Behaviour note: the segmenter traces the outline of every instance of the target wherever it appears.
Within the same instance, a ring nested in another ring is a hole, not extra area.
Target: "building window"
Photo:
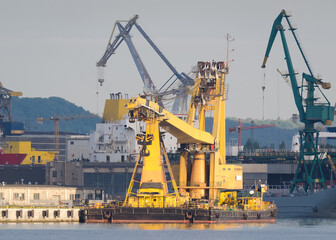
[[[70,194],[70,200],[76,200],[80,199],[80,194]]]
[[[52,177],[55,178],[57,177],[57,171],[55,170],[53,171],[52,172]]]
[[[98,189],[96,189],[95,192],[95,200],[102,200],[102,190]]]
[[[38,156],[38,163],[41,163],[41,156]]]
[[[91,193],[90,194],[89,193],[87,197],[88,199],[89,200],[93,200],[93,194]]]
[[[0,195],[0,200],[4,200],[4,193],[1,192]]]
[[[14,193],[13,196],[14,200],[24,200],[24,193]]]
[[[40,200],[40,194],[38,193],[34,193],[33,198],[34,196],[34,200]]]
[[[71,141],[70,144],[73,145],[74,145],[74,141]]]
[[[106,162],[110,162],[110,156],[108,154],[106,157]]]

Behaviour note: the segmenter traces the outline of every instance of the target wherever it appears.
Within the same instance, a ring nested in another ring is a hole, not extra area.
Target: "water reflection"
[[[124,223],[123,228],[130,230],[139,230],[137,229],[146,230],[230,230],[236,228],[240,228],[244,226],[259,227],[263,227],[269,224],[258,224],[254,223],[242,224],[233,224],[227,223],[229,224],[125,224]]]
[[[296,227],[304,226],[309,227],[311,226],[336,225],[336,219],[330,218],[298,218],[296,219],[281,219],[277,220],[278,224],[286,226],[298,226]]]

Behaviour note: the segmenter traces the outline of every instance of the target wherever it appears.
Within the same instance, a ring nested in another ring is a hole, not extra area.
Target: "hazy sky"
[[[229,99],[227,103],[227,117],[262,118],[262,92],[261,88],[265,72],[266,76],[265,105],[265,118],[272,119],[280,117],[287,120],[293,113],[297,113],[291,90],[276,71],[276,69],[286,70],[281,42],[278,35],[272,50],[266,70],[260,69],[273,22],[282,9],[290,10],[293,16],[291,21],[298,26],[298,33],[315,72],[320,74],[324,80],[332,83],[332,89],[325,92],[333,106],[336,100],[336,79],[332,75],[335,70],[336,43],[336,31],[334,26],[336,22],[336,1],[332,0],[273,1],[269,0],[252,1],[226,0],[187,1],[177,0],[162,1],[154,0],[131,1],[123,0],[53,0],[8,1],[0,0],[0,80],[6,88],[23,92],[23,97],[41,97],[58,96],[66,99],[93,112],[97,112],[97,88],[99,92],[98,102],[99,112],[103,111],[104,99],[109,98],[109,93],[122,92],[134,97],[144,89],[141,79],[125,43],[120,46],[108,62],[105,71],[105,82],[103,87],[97,87],[97,73],[95,64],[104,53],[115,20],[129,19],[135,14],[139,14],[138,22],[178,71],[188,72],[199,61],[226,60],[226,34],[230,33],[235,39],[230,46],[235,49],[231,54],[232,61],[230,74],[227,79],[229,86]],[[159,87],[172,75],[134,27],[132,31],[133,41],[154,83]],[[291,52],[295,68],[306,73],[295,46]]]

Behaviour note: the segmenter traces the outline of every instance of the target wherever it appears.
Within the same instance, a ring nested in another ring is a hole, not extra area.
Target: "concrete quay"
[[[79,214],[80,208],[32,208],[26,207],[24,208],[0,208],[0,223],[16,222],[79,222]]]

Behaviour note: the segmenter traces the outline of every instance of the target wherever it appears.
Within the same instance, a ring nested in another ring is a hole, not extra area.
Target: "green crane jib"
[[[318,183],[325,188],[325,182],[319,157],[320,153],[318,150],[318,132],[314,127],[315,123],[320,122],[325,125],[330,125],[334,119],[335,109],[330,104],[330,103],[319,87],[320,84],[323,89],[330,89],[330,83],[325,83],[320,79],[316,78],[313,73],[312,69],[295,32],[296,28],[294,28],[289,19],[290,15],[288,15],[284,9],[281,12],[275,20],[273,24],[262,67],[265,68],[273,43],[278,32],[280,33],[281,38],[288,70],[288,74],[285,76],[289,76],[293,93],[296,106],[299,112],[301,122],[304,123],[304,129],[300,131],[300,153],[297,168],[290,191],[292,193],[298,183],[304,183],[305,187],[305,191],[313,189],[313,183]],[[283,18],[285,18],[306,65],[310,74],[302,73],[302,81],[300,87],[298,84],[292,61],[290,55],[285,35],[285,29],[281,23]],[[322,101],[314,95],[316,89],[319,90],[323,97]]]

